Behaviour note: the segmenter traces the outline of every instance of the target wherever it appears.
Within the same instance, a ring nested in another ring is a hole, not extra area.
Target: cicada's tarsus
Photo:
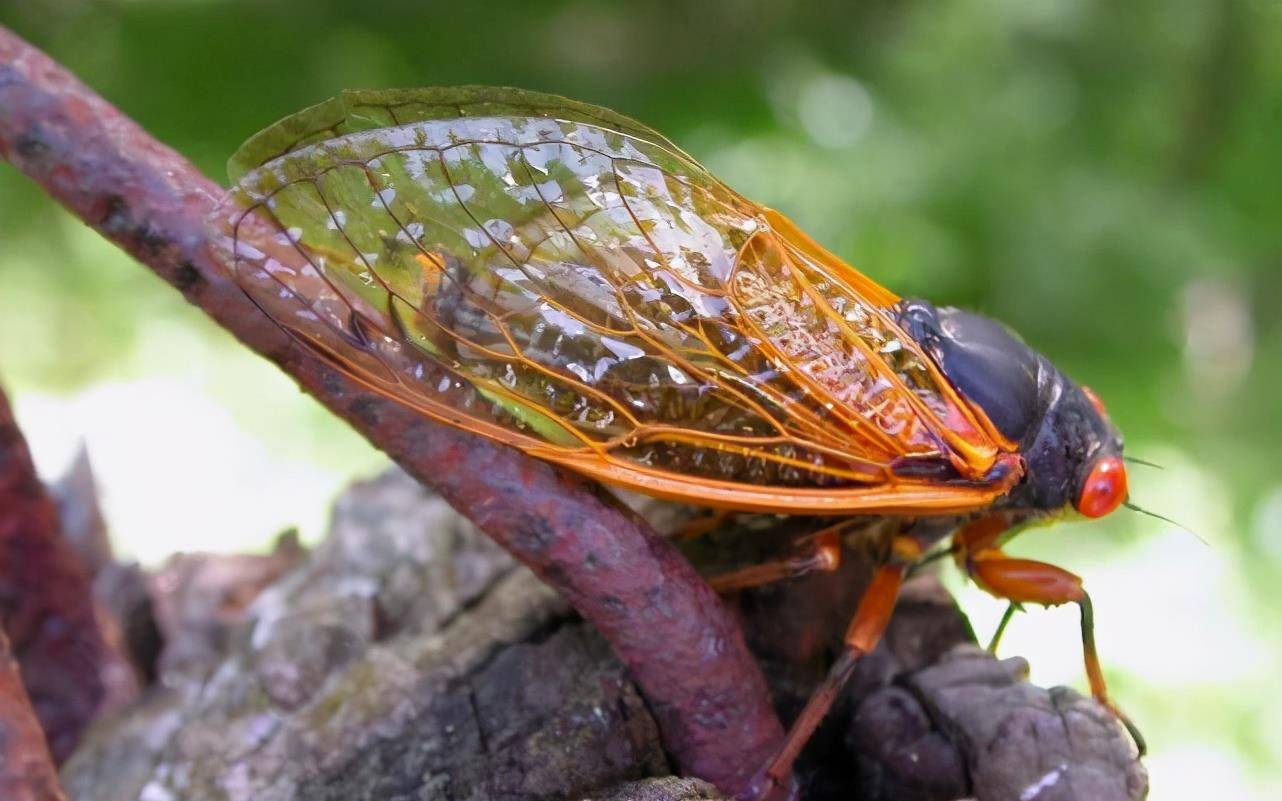
[[[817,245],[781,214],[737,195],[659,133],[610,111],[561,98],[510,89],[460,88],[348,93],[286,119],[253,137],[232,159],[233,201],[215,220],[230,236],[235,275],[250,297],[292,335],[370,389],[446,423],[492,438],[605,482],[659,497],[733,510],[823,515],[892,515],[905,520],[847,635],[849,648],[761,777],[764,790],[785,780],[795,751],[818,722],[853,659],[876,645],[906,569],[947,531],[958,564],[985,589],[1014,603],[1081,604],[1088,674],[1095,697],[1108,703],[1093,646],[1089,600],[1076,577],[1053,566],[1004,556],[999,543],[1018,524],[1074,510],[1092,518],[1110,513],[1127,498],[1121,439],[1097,400],[999,325],[976,315],[894,295]]]

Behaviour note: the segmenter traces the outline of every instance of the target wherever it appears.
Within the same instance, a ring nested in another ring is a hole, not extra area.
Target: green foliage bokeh
[[[522,0],[339,3],[334,0],[52,0],[37,3],[0,1],[0,21],[44,49],[162,140],[223,181],[225,159],[243,139],[278,118],[349,88],[498,83],[563,94],[616,109],[660,129],[749,198],[780,208],[837,253],[899,293],[970,307],[1000,318],[1103,397],[1133,444],[1179,454],[1205,480],[1227,488],[1228,522],[1209,536],[1231,561],[1253,611],[1277,608],[1282,554],[1278,493],[1282,493],[1282,413],[1282,4],[1272,0],[972,0],[936,3],[767,0],[526,2]],[[11,390],[69,391],[150,367],[137,364],[137,344],[156,327],[185,331],[218,352],[237,353],[236,346],[163,284],[99,241],[12,170],[0,166],[0,364]],[[1282,755],[1249,710],[1251,698],[1234,696],[1228,707],[1172,726],[1211,721],[1257,771]],[[198,370],[178,351],[166,369]]]

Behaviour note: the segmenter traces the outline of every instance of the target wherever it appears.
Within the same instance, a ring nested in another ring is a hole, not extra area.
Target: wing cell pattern
[[[784,218],[737,195],[657,134],[576,112],[473,117],[459,112],[392,125],[380,117],[363,130],[294,131],[288,148],[242,175],[221,224],[231,229],[236,276],[251,298],[295,336],[373,389],[436,417],[609,480],[643,487],[651,479],[675,486],[702,480],[752,493],[794,488],[854,490],[912,481],[890,473],[900,459],[946,462],[962,477],[978,482],[1000,455],[990,427],[965,404],[885,310],[896,298],[811,243]]]

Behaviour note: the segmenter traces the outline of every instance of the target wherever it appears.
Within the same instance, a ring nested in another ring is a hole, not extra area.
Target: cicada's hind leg
[[[1111,711],[1125,727],[1134,740],[1142,756],[1147,749],[1141,733],[1125,714],[1109,699],[1095,644],[1093,607],[1081,579],[1074,574],[1053,565],[1037,561],[1010,557],[996,547],[988,547],[974,552],[966,551],[961,561],[966,571],[977,584],[994,596],[1008,600],[1014,605],[1033,602],[1047,606],[1076,603],[1080,610],[1085,669],[1093,697]]]
[[[888,560],[878,567],[856,610],[855,614],[844,636],[844,648],[822,682],[811,695],[801,713],[793,723],[779,749],[756,776],[748,792],[748,797],[755,799],[774,799],[785,791],[793,765],[801,750],[827,713],[853,672],[860,657],[872,651],[879,642],[890,620],[907,570],[921,555],[921,547],[915,538],[900,536],[894,539]]]
[[[798,577],[816,572],[831,572],[841,565],[841,532],[848,527],[848,522],[845,521],[799,538],[787,556],[727,572],[708,576],[707,581],[714,590],[722,594]]]

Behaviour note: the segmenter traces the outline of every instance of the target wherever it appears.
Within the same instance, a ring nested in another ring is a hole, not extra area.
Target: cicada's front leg
[[[1085,668],[1093,697],[1112,712],[1122,723],[1135,741],[1141,755],[1147,750],[1144,739],[1135,724],[1109,699],[1095,644],[1093,606],[1080,577],[1059,567],[1040,561],[1011,557],[992,544],[995,540],[992,523],[985,523],[989,518],[972,524],[958,533],[955,543],[963,570],[985,591],[1012,604],[1008,615],[1019,605],[1030,603],[1052,606],[1073,603],[1079,607]]]

